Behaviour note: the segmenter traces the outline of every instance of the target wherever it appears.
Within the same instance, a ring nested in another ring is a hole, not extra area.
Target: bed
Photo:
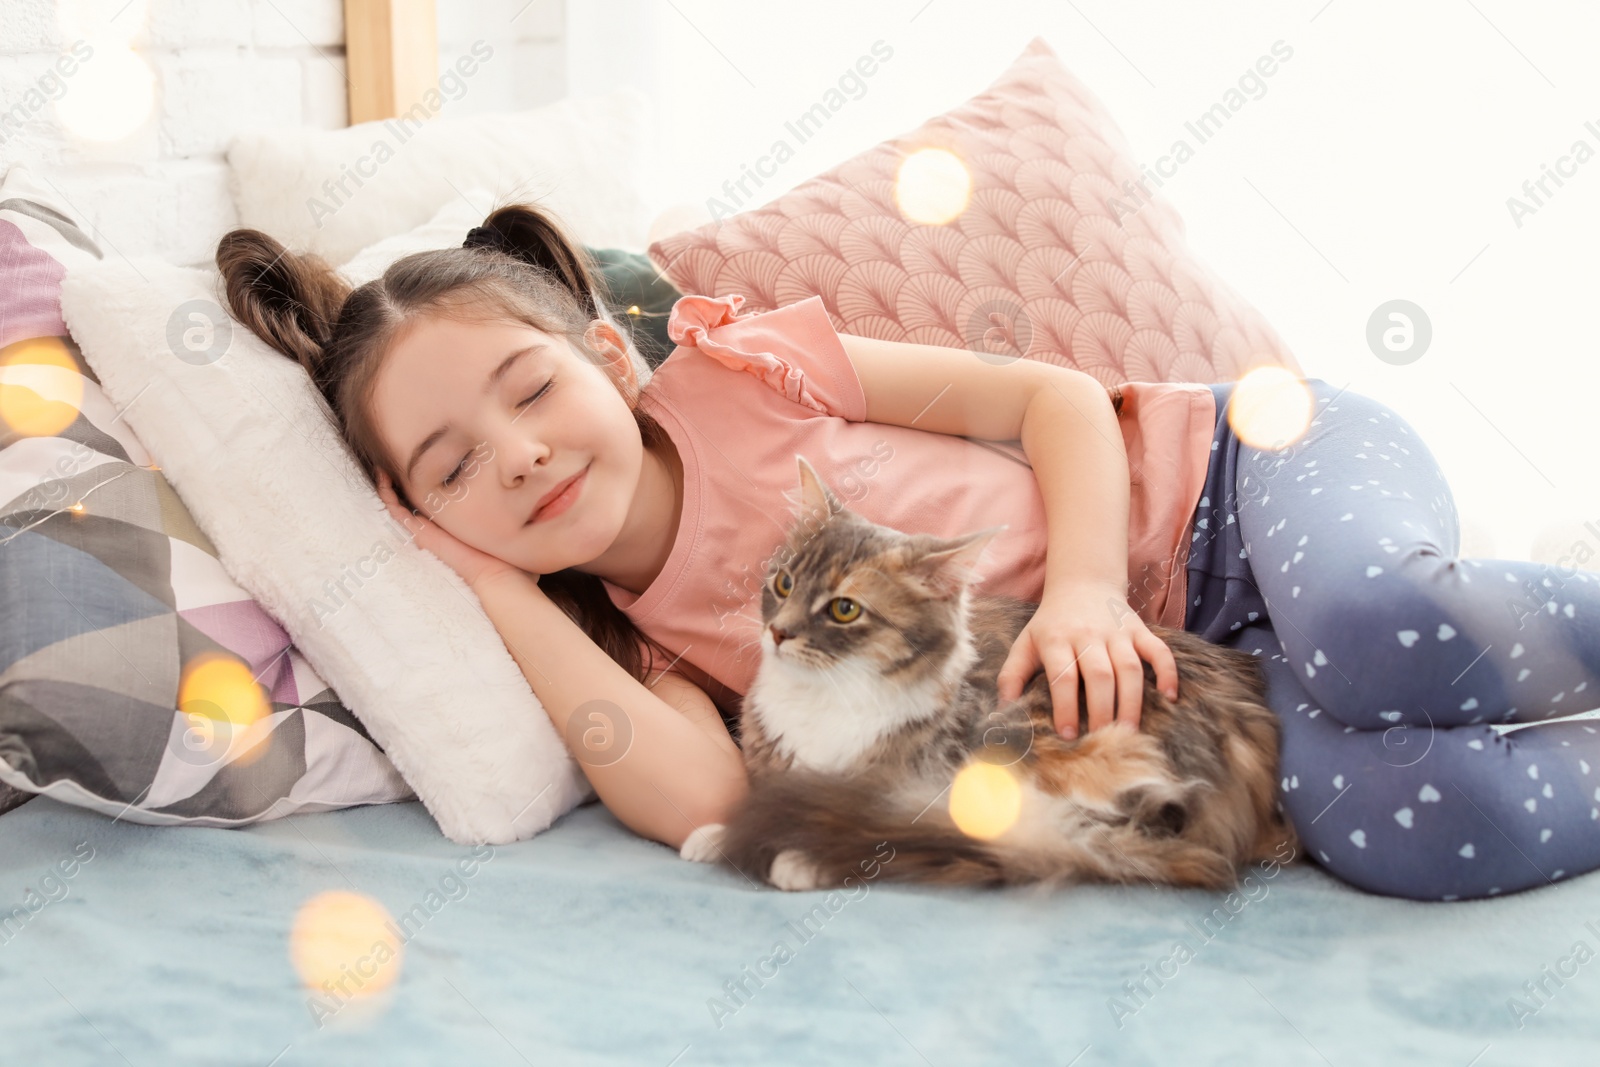
[[[591,797],[532,838],[497,845],[458,844],[394,776],[329,806],[224,825],[143,826],[110,806],[42,795],[0,815],[0,1004],[5,1004],[2,1063],[390,1064],[1011,1063],[1093,1064],[1410,1062],[1469,1065],[1588,1062],[1600,1034],[1600,983],[1589,964],[1600,941],[1600,878],[1590,876],[1493,901],[1427,904],[1363,894],[1308,863],[1252,872],[1235,895],[1154,887],[1088,886],[1053,895],[864,884],[857,893],[779,893],[726,870],[682,862],[671,849],[632,834]],[[348,6],[352,118],[384,119],[419,90],[432,66],[431,3],[351,1]],[[1273,348],[1271,330],[1218,286],[1207,362],[1162,364],[1162,372],[1227,375],[1246,349]],[[686,266],[676,279],[716,287],[739,272],[691,234],[666,251]],[[1168,235],[1182,228],[1153,204],[1144,221]],[[1112,377],[1135,367],[1122,351],[1100,367]],[[346,953],[330,958],[316,947],[344,937]],[[856,160],[860,187],[872,186],[871,166]],[[761,277],[742,278],[759,307]],[[993,313],[992,301],[955,316]]]
[[[0,943],[0,1001],[6,1005],[5,1062],[65,1064],[135,1063],[658,1064],[1264,1063],[1573,1064],[1589,1062],[1600,1033],[1600,986],[1574,958],[1574,945],[1600,942],[1600,880],[1587,878],[1495,901],[1438,905],[1364,895],[1303,864],[1246,887],[1248,901],[1231,914],[1219,894],[1144,887],[1087,887],[1056,895],[880,886],[838,899],[753,888],[732,873],[681,862],[671,850],[633,835],[597,803],[581,806],[535,839],[494,849],[458,889],[440,883],[472,849],[448,843],[415,801],[296,816],[240,830],[136,827],[42,797],[0,819],[0,905],[15,906],[82,843],[93,851],[58,897]],[[368,1016],[313,999],[292,966],[290,929],[308,897],[346,889],[374,897],[396,918],[437,903],[411,923],[393,999]],[[1180,939],[1194,958],[1173,958]]]

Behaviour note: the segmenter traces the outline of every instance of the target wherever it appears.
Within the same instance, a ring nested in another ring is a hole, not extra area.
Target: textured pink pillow
[[[1235,379],[1258,365],[1275,364],[1303,373],[1263,317],[1196,260],[1187,247],[1182,221],[1163,199],[1149,200],[1135,183],[1142,177],[1118,126],[1095,97],[1065,69],[1043,38],[1035,38],[1010,69],[985,92],[907,134],[875,147],[761,207],[654,242],[648,254],[682,292],[715,296],[742,293],[747,312],[760,312],[820,295],[839,332],[970,349],[995,359],[1022,356],[1078,367],[1107,385],[1128,381],[1214,382]],[[963,161],[973,179],[966,210],[945,224],[908,222],[896,205],[896,175],[905,156],[928,147],[945,148]]]

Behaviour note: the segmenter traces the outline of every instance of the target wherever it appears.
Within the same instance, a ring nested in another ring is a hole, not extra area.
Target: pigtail
[[[279,352],[301,364],[326,395],[332,383],[325,372],[325,356],[338,316],[351,288],[320,256],[291,254],[279,241],[260,231],[246,228],[230,231],[220,239],[215,256],[232,316]]]
[[[597,282],[590,259],[554,218],[530,204],[517,203],[502,206],[492,211],[469,236],[465,246],[495,248],[544,271],[572,295],[589,319],[604,317],[597,302]]]

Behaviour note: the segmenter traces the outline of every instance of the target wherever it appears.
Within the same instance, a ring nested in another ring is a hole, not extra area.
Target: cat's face
[[[965,631],[966,588],[975,577],[972,568],[986,545],[1005,525],[950,539],[906,533],[873,523],[846,509],[803,457],[797,456],[799,483],[795,521],[767,573],[762,595],[763,655],[797,670],[863,672],[912,684],[942,672]]]

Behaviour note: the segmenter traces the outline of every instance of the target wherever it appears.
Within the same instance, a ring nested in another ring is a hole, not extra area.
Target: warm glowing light
[[[950,791],[949,809],[952,819],[961,831],[971,837],[987,840],[1000,836],[1016,822],[1021,809],[1021,789],[1016,779],[1007,767],[979,760],[966,764],[956,775]]]
[[[124,42],[102,38],[92,42],[93,53],[69,80],[66,93],[56,102],[57,114],[64,128],[81,139],[96,142],[114,142],[126,137],[143,124],[151,113],[154,97],[154,74],[149,65]]]
[[[304,985],[317,996],[323,1010],[330,1013],[350,1001],[366,999],[391,987],[400,975],[404,957],[404,943],[398,936],[391,916],[380,903],[364,895],[343,891],[330,891],[319,894],[304,904],[297,915],[290,936],[290,958]]]
[[[256,682],[247,664],[233,656],[220,653],[203,653],[186,663],[179,691],[178,708],[188,719],[190,726],[184,742],[212,762],[220,762],[234,744],[239,743],[250,728],[270,713],[270,704],[261,685]],[[247,765],[260,757],[268,748],[267,743],[259,743],[240,754],[234,762]]]
[[[901,212],[909,221],[931,225],[943,225],[960,216],[968,204],[973,186],[971,173],[961,159],[947,149],[925,148],[912,153],[903,160],[898,171],[895,189],[896,202]]]
[[[72,505],[68,510],[80,515],[84,513],[86,509],[82,502],[79,502]]]
[[[637,316],[641,314],[641,309],[636,305],[630,305],[627,310],[627,314]]]
[[[72,357],[58,338],[33,338],[12,344],[0,351],[0,419],[6,428],[26,436],[55,436],[77,419],[83,396],[83,380]]]
[[[1276,450],[1286,448],[1304,435],[1311,421],[1314,402],[1311,391],[1303,380],[1285,368],[1274,366],[1263,366],[1252,370],[1236,382],[1228,409],[1228,419],[1234,433],[1242,442],[1261,450]]]

